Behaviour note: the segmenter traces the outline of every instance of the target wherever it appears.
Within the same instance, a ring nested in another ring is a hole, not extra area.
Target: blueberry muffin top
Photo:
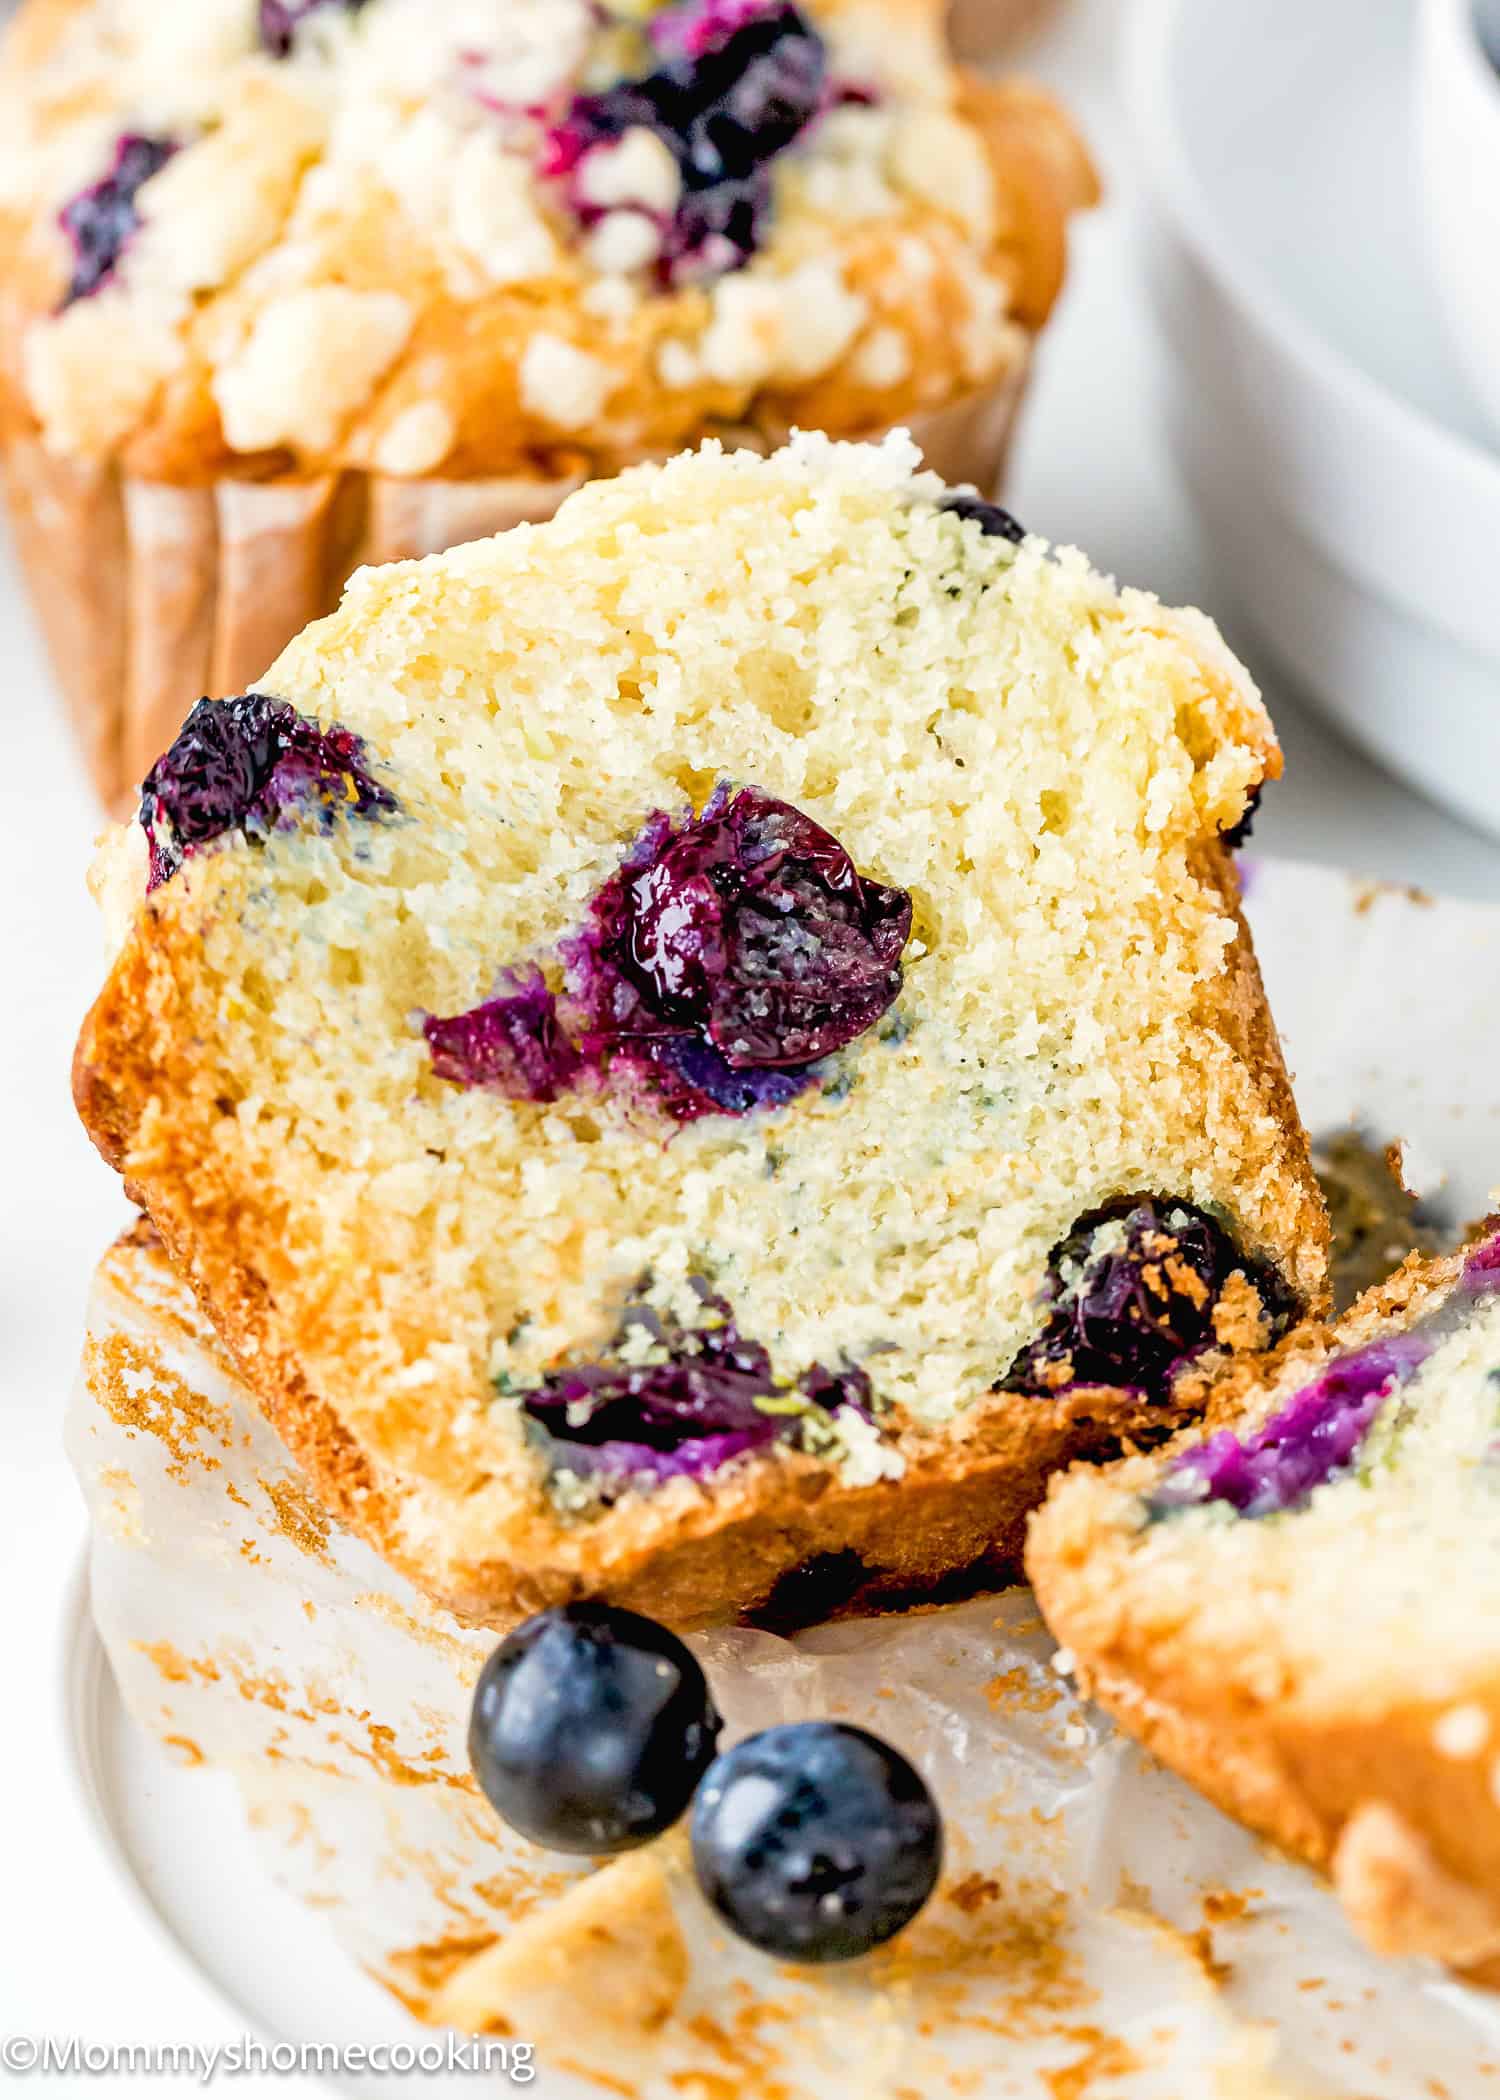
[[[937,0],[138,0],[27,0],[0,61],[0,258],[10,419],[65,454],[118,457],[143,478],[176,481],[357,467],[398,477],[479,478],[615,465],[757,417],[859,434],[998,383],[1013,373],[1058,287],[1067,210],[1089,197],[1092,176],[1065,119],[1037,92],[966,81],[946,59]]]

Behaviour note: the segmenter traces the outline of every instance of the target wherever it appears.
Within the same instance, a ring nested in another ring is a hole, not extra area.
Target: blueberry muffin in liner
[[[1032,1525],[1026,1563],[1051,1630],[1070,1652],[1081,1688],[1227,1811],[1327,1873],[1358,1931],[1380,1952],[1431,1957],[1500,1980],[1500,1666],[1490,1612],[1500,1592],[1495,1503],[1500,1442],[1500,1220],[1492,1218],[1461,1253],[1411,1258],[1331,1327],[1299,1326],[1270,1357],[1229,1366],[1208,1388],[1206,1421],[1160,1453],[1062,1479]]]
[[[16,535],[59,676],[105,801],[118,807],[200,695],[244,688],[363,563],[422,554],[549,513],[573,485],[719,432],[769,450],[796,424],[859,437],[908,423],[946,474],[993,487],[1037,333],[1061,285],[1067,215],[1094,195],[1088,159],[1064,116],[1037,90],[969,78],[948,59],[937,0],[25,0],[0,58],[0,433]]]
[[[1024,1517],[1058,1464],[1173,1427],[1201,1362],[1268,1342],[1324,1293],[1326,1220],[1239,908],[1231,847],[1280,755],[1258,695],[1212,628],[1027,537],[1009,515],[922,472],[909,440],[857,447],[806,435],[769,459],[713,447],[586,485],[550,520],[415,563],[365,570],[250,695],[201,704],[148,776],[138,821],[107,833],[96,877],[115,953],[77,1052],[76,1095],[87,1127],[150,1216],[328,1508],[452,1606],[482,1618],[600,1593],[684,1626],[735,1616],[805,1585],[823,1608],[1015,1571]]]

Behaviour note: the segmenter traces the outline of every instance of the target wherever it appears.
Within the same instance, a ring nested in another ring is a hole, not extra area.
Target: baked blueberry
[[[259,693],[217,701],[204,698],[193,708],[172,746],[156,763],[143,784],[139,818],[150,845],[149,888],[167,881],[190,855],[235,829],[259,841],[281,826],[313,812],[329,823],[339,814],[368,816],[395,810],[395,797],[371,777],[364,740],[343,728],[311,721],[285,702]]]
[[[481,1005],[453,1017],[426,1016],[422,1025],[436,1076],[467,1086],[491,1087],[513,1097],[549,1103],[576,1081],[582,1070],[582,1059],[559,1023],[555,997],[538,970],[503,972],[502,989]]]
[[[766,1347],[740,1333],[728,1303],[698,1284],[699,1316],[690,1326],[641,1304],[628,1307],[607,1358],[552,1370],[522,1398],[523,1411],[538,1433],[551,1469],[600,1483],[704,1476],[734,1458],[800,1431],[848,1405],[869,1416],[870,1381],[857,1367],[834,1374],[815,1364],[794,1384],[776,1380]]]
[[[920,1774],[897,1751],[863,1729],[830,1721],[775,1726],[736,1745],[713,1762],[699,1788],[691,1822],[695,1871],[708,1901],[736,1933],[767,1954],[794,1961],[827,1964],[862,1956],[890,1939],[916,1916],[931,1895],[942,1866],[942,1828],[937,1806]]]
[[[754,789],[719,787],[700,815],[677,826],[661,813],[652,817],[619,870],[594,898],[583,933],[563,945],[571,989],[587,1018],[586,1046],[636,1063],[682,1120],[723,1109],[729,1074],[775,1072],[801,1083],[809,1065],[854,1040],[883,1015],[901,992],[901,956],[912,927],[909,894],[862,877],[838,840],[795,807]],[[723,1065],[697,1065],[676,1046],[685,1040],[711,1049]]]
[[[141,223],[137,202],[139,190],[166,165],[178,148],[170,138],[128,134],[118,140],[113,166],[101,180],[80,193],[63,207],[58,219],[72,246],[75,263],[63,306],[93,293],[113,275],[123,251]]]
[[[658,62],[648,74],[575,99],[549,141],[547,172],[566,181],[573,209],[585,226],[601,215],[575,178],[586,157],[636,128],[647,128],[666,144],[678,164],[682,190],[675,210],[663,227],[659,269],[666,282],[741,268],[759,248],[770,200],[769,164],[804,132],[823,107],[827,85],[826,52],[822,40],[798,8],[775,0],[690,0],[690,4],[667,9],[651,22],[651,35]]]
[[[1122,1387],[1165,1400],[1178,1368],[1215,1341],[1214,1316],[1230,1277],[1241,1272],[1259,1294],[1270,1341],[1283,1330],[1292,1312],[1287,1293],[1268,1267],[1241,1254],[1221,1226],[1196,1206],[1149,1197],[1119,1201],[1084,1216],[1052,1254],[1047,1289],[1050,1311],[1040,1334],[1023,1350],[999,1384],[1005,1389],[1045,1394],[1082,1384]]]
[[[616,1853],[635,1848],[669,1828],[682,1815],[714,1753],[722,1724],[700,1666],[680,1639],[654,1621],[611,1605],[583,1602],[545,1611],[511,1632],[486,1662],[476,1687],[469,1732],[469,1753],[476,1780],[499,1816],[522,1835],[554,1850],[587,1854]]]
[[[1182,1454],[1147,1502],[1154,1517],[1206,1503],[1222,1503],[1249,1519],[1277,1515],[1302,1506],[1314,1491],[1350,1468],[1384,1404],[1422,1368],[1445,1337],[1455,1332],[1477,1302],[1500,1292],[1500,1236],[1481,1244],[1468,1255],[1456,1289],[1439,1309],[1407,1327],[1332,1357],[1318,1376],[1305,1385],[1257,1429],[1241,1434],[1225,1428]]]
[[[1221,1431],[1185,1454],[1150,1502],[1153,1515],[1207,1502],[1222,1502],[1244,1517],[1264,1517],[1294,1508],[1353,1461],[1377,1413],[1399,1384],[1429,1353],[1413,1334],[1376,1342],[1339,1360],[1254,1433],[1243,1438],[1230,1430]]]

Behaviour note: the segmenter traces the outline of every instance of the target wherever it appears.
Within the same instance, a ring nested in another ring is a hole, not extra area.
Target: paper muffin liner
[[[1036,26],[1058,6],[1058,0],[951,0],[948,23],[949,42],[957,60],[978,65],[1002,52],[1018,36]]]
[[[199,696],[223,696],[249,688],[307,623],[331,610],[355,567],[424,555],[551,515],[583,479],[406,480],[356,472],[292,482],[220,481],[199,487],[152,483],[56,456],[34,439],[13,438],[4,449],[4,480],[16,543],[61,690],[101,800],[112,814],[125,814],[141,780]],[[946,479],[992,489],[999,480],[1030,361],[1024,354],[1000,385],[906,420],[930,465]],[[790,433],[765,422],[714,433],[730,443],[768,452]]]

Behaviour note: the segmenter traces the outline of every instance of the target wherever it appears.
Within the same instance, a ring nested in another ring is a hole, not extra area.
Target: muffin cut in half
[[[1330,1873],[1354,1924],[1379,1951],[1433,1956],[1465,1968],[1500,1957],[1500,1645],[1494,1631],[1500,1591],[1500,1218],[1459,1255],[1410,1259],[1331,1328],[1299,1327],[1265,1361],[1231,1365],[1209,1391],[1208,1418],[1162,1452],[1064,1478],[1031,1524],[1026,1563],[1050,1628],[1071,1654],[1081,1684],[1127,1728],[1230,1813]]]
[[[493,1617],[580,1592],[604,1593],[686,1625],[754,1608],[797,1570],[817,1600],[928,1589],[969,1564],[1014,1568],[1024,1515],[1059,1462],[1176,1424],[1185,1367],[1206,1352],[1265,1343],[1325,1286],[1325,1220],[1243,925],[1227,840],[1280,757],[1258,697],[1211,627],[1022,537],[1009,516],[922,473],[908,441],[861,448],[806,436],[768,461],[711,449],[580,491],[550,523],[353,580],[340,610],[292,645],[256,696],[201,706],[149,777],[139,823],[109,835],[97,875],[117,951],[77,1052],[77,1101],[332,1509],[445,1601]]]
[[[239,690],[337,596],[358,563],[424,554],[550,512],[575,483],[725,432],[770,451],[795,424],[862,438],[910,420],[956,472],[997,476],[1036,338],[1062,283],[1068,215],[1096,194],[1088,157],[1067,118],[1040,89],[968,77],[949,58],[939,0],[22,0],[0,51],[0,449],[19,549],[100,789],[114,814],[202,691]]]

